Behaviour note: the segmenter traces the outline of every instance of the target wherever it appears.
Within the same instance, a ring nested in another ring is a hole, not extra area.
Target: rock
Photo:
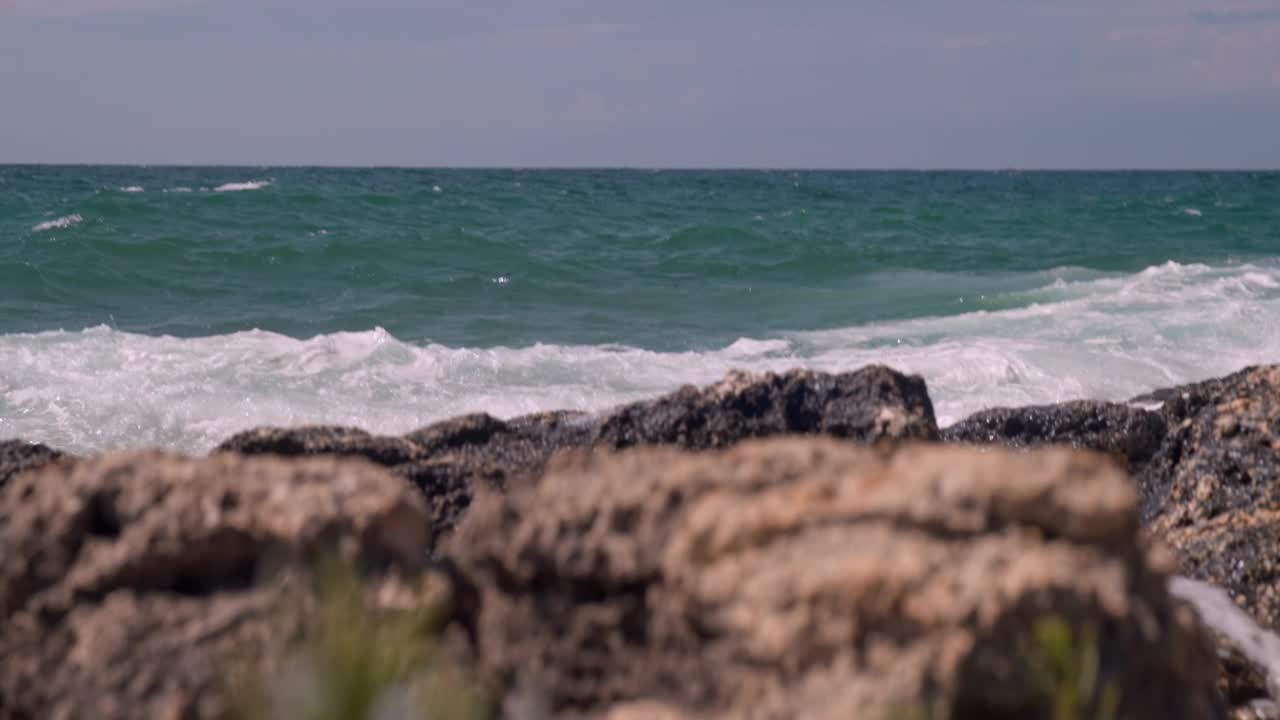
[[[395,468],[395,472],[409,479],[425,493],[432,507],[433,523],[437,532],[445,533],[452,529],[469,505],[477,487],[502,490],[514,479],[537,477],[554,452],[558,450],[585,446],[590,440],[589,415],[575,412],[548,412],[502,421],[485,414],[468,415],[437,423],[409,434],[405,438],[422,448],[421,459]]]
[[[923,378],[905,375],[883,366],[869,366],[855,372],[833,375],[805,370],[793,370],[783,374],[754,375],[741,372],[730,373],[720,382],[702,389],[688,386],[664,397],[619,408],[602,421],[594,435],[595,444],[615,448],[649,445],[667,445],[696,450],[727,447],[742,440],[782,434],[824,434],[870,444],[880,439],[936,440],[938,434],[933,409]]]
[[[325,455],[362,457],[379,465],[393,466],[412,461],[422,456],[422,449],[415,444],[402,438],[372,435],[361,429],[331,426],[304,426],[291,429],[262,427],[239,433],[220,444],[214,452],[236,452],[247,455],[269,454],[287,457]]]
[[[1156,391],[1130,400],[1130,405],[1156,405],[1155,412],[1124,405],[1083,401],[1049,406],[983,411],[941,432],[944,440],[1028,446],[1059,442],[1124,455],[1140,493],[1140,517],[1152,532],[1177,550],[1184,574],[1227,588],[1234,599],[1266,627],[1280,628],[1280,366],[1250,367],[1226,377]]]
[[[30,443],[17,439],[5,441],[0,441],[0,489],[19,472],[37,469],[67,457],[64,453],[39,443]]]
[[[1159,452],[1136,475],[1151,532],[1178,550],[1184,574],[1222,587],[1265,628],[1280,629],[1280,365],[1247,369],[1227,377],[1164,391],[1162,411],[1171,430]]]
[[[1151,515],[1159,514],[1180,525],[1209,519],[1225,512],[1244,508],[1275,507],[1280,492],[1280,396],[1280,365],[1247,369],[1226,377],[1163,391],[1155,396],[1165,400],[1160,410],[1169,426],[1169,438],[1139,480],[1144,483],[1144,492],[1152,497]]]
[[[110,455],[22,474],[0,491],[0,658],[0,718],[212,718],[225,716],[227,677],[238,661],[276,658],[303,626],[310,586],[274,582],[282,570],[303,566],[315,556],[337,549],[356,557],[370,570],[414,570],[426,560],[427,514],[421,498],[408,484],[367,463],[329,459],[284,460],[223,454],[199,460],[146,452]]]
[[[1062,675],[1051,689],[1038,672],[1055,656],[1079,671],[1092,648],[1100,661],[1091,708],[1099,709],[1099,695],[1117,693],[1121,718],[1221,718],[1213,653],[1190,610],[1169,598],[1161,555],[1146,551],[1138,530],[1134,491],[1121,470],[1104,457],[1061,449],[1018,453],[932,446],[860,448],[828,438],[789,438],[747,443],[727,451],[691,454],[669,449],[632,450],[616,455],[570,455],[554,461],[538,484],[480,497],[444,548],[460,587],[457,620],[471,632],[479,667],[498,689],[539,687],[556,716],[748,718],[916,717],[940,707],[943,717],[1050,718],[1053,692],[1075,690]]]
[[[590,439],[586,413],[556,412],[523,416],[506,422],[485,414],[466,415],[430,425],[401,437],[376,436],[359,429],[325,426],[307,426],[289,429],[265,427],[241,433],[220,444],[214,451],[287,456],[329,455],[365,458],[416,484],[428,501],[432,538],[449,531],[465,511],[477,486],[502,490],[511,478],[538,474],[552,453],[561,448],[584,446]]]
[[[797,370],[780,375],[731,373],[721,382],[701,389],[689,386],[655,400],[631,404],[599,416],[567,411],[541,413],[504,421],[485,414],[467,415],[440,422],[399,437],[375,436],[358,429],[318,426],[290,429],[260,428],[236,435],[216,449],[251,454],[268,453],[287,456],[328,454],[365,457],[414,482],[429,500],[433,534],[447,534],[462,516],[479,488],[504,490],[512,480],[537,477],[556,451],[594,446],[620,448],[641,445],[671,445],[691,449],[726,447],[744,439],[781,434],[827,434],[864,443],[883,439],[935,439],[938,431],[923,379],[874,365],[855,372],[835,375]]]
[[[1085,400],[1050,405],[1015,408],[998,408],[981,411],[941,431],[943,441],[979,444],[999,444],[1015,447],[1036,447],[1050,445],[1062,445],[1114,454],[1120,458],[1132,469],[1140,467],[1158,451],[1166,433],[1165,422],[1161,414],[1126,405]]]
[[[504,422],[485,414],[466,415],[431,425],[408,434],[406,438],[422,448],[425,456],[437,458],[453,452],[484,454],[484,462],[515,469],[540,466],[554,451],[567,447],[579,447],[588,443],[590,438],[590,416],[585,413],[569,411],[559,411],[522,416]]]

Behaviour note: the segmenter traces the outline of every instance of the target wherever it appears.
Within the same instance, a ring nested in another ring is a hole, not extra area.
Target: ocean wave
[[[213,192],[230,192],[260,190],[271,185],[271,181],[261,180],[254,180],[254,181],[226,183],[213,188]]]
[[[124,186],[119,188],[119,192],[130,193],[140,193],[145,192],[145,188],[136,185],[134,186]]]
[[[738,340],[715,351],[660,352],[627,346],[538,344],[520,348],[473,348],[405,343],[381,328],[298,339],[259,330],[199,338],[153,337],[106,328],[0,336],[0,437],[24,437],[79,451],[156,445],[201,453],[237,431],[258,425],[339,424],[398,434],[453,415],[483,410],[501,417],[565,407],[593,411],[671,391],[681,385],[711,383],[732,368],[778,372],[798,365],[837,373],[877,362],[924,376],[943,426],[985,407],[1047,403],[1082,397],[1121,400],[1161,387],[1229,373],[1246,365],[1280,359],[1280,262],[1217,266],[1170,262],[1132,274],[1088,279],[1073,270],[1065,287],[1048,282],[1021,307]]]
[[[82,215],[77,214],[66,215],[53,220],[42,222],[32,227],[32,232],[42,232],[55,229],[63,229],[75,226],[83,221]]]

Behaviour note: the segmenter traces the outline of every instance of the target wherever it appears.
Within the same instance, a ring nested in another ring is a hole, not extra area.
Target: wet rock
[[[502,421],[485,414],[468,415],[437,423],[408,434],[406,439],[421,448],[421,459],[394,468],[395,472],[409,479],[424,492],[430,501],[436,532],[448,533],[465,511],[478,487],[502,491],[513,479],[537,477],[553,453],[563,449],[585,446],[590,440],[589,415],[573,412],[548,412]]]
[[[367,463],[329,459],[280,460],[223,454],[200,460],[149,452],[110,455],[22,474],[0,491],[0,658],[0,717],[25,718],[221,718],[227,710],[226,683],[237,662],[262,660],[268,664],[304,626],[310,586],[274,581],[290,568],[304,567],[317,555],[335,550],[354,556],[373,571],[412,570],[424,563],[428,538],[425,507],[419,495],[404,482]]]
[[[631,404],[598,416],[568,411],[539,413],[503,421],[486,414],[471,414],[436,423],[399,437],[375,436],[359,429],[317,426],[288,429],[259,428],[229,438],[216,449],[250,454],[359,456],[384,466],[421,488],[430,506],[433,534],[444,535],[456,525],[479,489],[504,490],[513,480],[538,477],[548,461],[557,451],[594,446],[618,448],[640,445],[671,445],[691,449],[725,447],[745,439],[780,434],[827,434],[865,443],[883,439],[934,439],[938,431],[923,379],[875,366],[837,375],[798,370],[782,374],[731,373],[719,383],[702,388],[686,387],[655,400]]]
[[[1145,498],[1144,509],[1151,532],[1178,550],[1184,574],[1225,588],[1233,600],[1267,628],[1280,628],[1280,495],[1280,365],[1247,369],[1231,376],[1166,391],[1163,412],[1170,429],[1165,442],[1154,458],[1135,476]]]
[[[882,439],[937,439],[937,428],[932,405],[922,377],[904,375],[884,366],[869,366],[854,372],[834,375],[798,369],[781,374],[729,373],[723,381],[704,388],[689,386],[657,399],[625,406],[609,414],[595,430],[595,444],[615,448],[649,445],[667,445],[696,450],[727,447],[745,439],[785,434],[823,434],[869,443]]]
[[[1170,433],[1163,447],[1140,477],[1144,492],[1152,497],[1152,510],[1180,525],[1212,518],[1222,513],[1243,508],[1275,507],[1280,494],[1280,406],[1280,365],[1246,369],[1230,376],[1163,391],[1157,396],[1165,399],[1160,411],[1165,416]]]
[[[524,416],[504,421],[485,414],[466,415],[430,425],[401,437],[376,436],[359,429],[325,426],[307,426],[295,428],[260,428],[241,433],[220,444],[215,451],[288,456],[330,455],[365,458],[414,483],[422,491],[428,502],[432,537],[448,532],[464,513],[478,487],[502,490],[511,478],[537,475],[554,452],[565,447],[580,447],[591,441],[587,414],[572,412],[550,412]]]
[[[1214,656],[1190,610],[1169,598],[1163,564],[1141,544],[1132,486],[1108,458],[1064,450],[1015,453],[932,446],[858,448],[829,438],[790,438],[748,443],[727,451],[690,454],[668,449],[640,449],[612,456],[579,454],[555,459],[539,484],[481,496],[445,547],[468,602],[458,605],[458,620],[471,631],[480,668],[501,689],[538,688],[557,716],[771,718],[915,717],[940,708],[946,717],[1019,718],[1051,717],[1052,693],[1038,672],[1054,649],[1043,646],[1043,627],[1059,628],[1077,661],[1092,643],[1100,662],[1097,689],[1084,708],[1098,709],[1108,686],[1118,693],[1120,718],[1220,718]]]
[[[465,415],[431,425],[408,434],[406,438],[422,448],[425,456],[435,458],[449,453],[460,452],[483,455],[486,462],[515,469],[540,466],[554,451],[568,447],[578,447],[587,444],[590,438],[590,416],[585,413],[568,411],[555,411],[522,416],[506,421],[499,420],[486,414]]]
[[[19,472],[37,469],[69,456],[59,451],[39,443],[30,443],[17,439],[5,441],[0,441],[0,489]]]
[[[1158,413],[1127,405],[1085,400],[1050,405],[992,409],[981,411],[941,431],[943,441],[979,444],[1000,444],[1012,447],[1036,447],[1050,445],[1062,445],[1114,454],[1132,469],[1140,467],[1156,453],[1164,439],[1166,427],[1164,418]]]
[[[402,438],[372,435],[361,429],[333,426],[303,426],[294,428],[261,427],[240,433],[225,441],[216,448],[215,452],[236,452],[247,455],[269,454],[287,457],[326,455],[361,457],[382,466],[393,466],[412,461],[422,456],[422,449],[415,444]]]

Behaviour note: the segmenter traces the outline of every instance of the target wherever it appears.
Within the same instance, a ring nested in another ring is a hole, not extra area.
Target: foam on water
[[[42,222],[32,227],[32,232],[42,232],[55,229],[63,229],[75,226],[83,221],[82,215],[77,214],[66,215],[53,220]]]
[[[741,339],[718,351],[662,353],[620,346],[535,345],[523,348],[456,348],[402,343],[384,330],[330,334],[302,340],[260,331],[191,339],[137,335],[106,328],[0,336],[0,437],[24,437],[77,451],[155,445],[202,452],[235,432],[260,424],[336,423],[396,434],[461,412],[486,411],[502,417],[555,408],[596,410],[669,391],[684,383],[708,384],[730,369],[777,370],[800,366],[839,372],[878,362],[925,376],[942,425],[985,407],[1053,402],[1082,397],[1121,400],[1160,387],[1226,374],[1246,365],[1280,359],[1280,263],[1215,266],[1169,263],[1134,274],[1092,278],[1078,271],[1054,272],[1015,309],[873,324],[773,338]]]
[[[119,188],[120,191],[126,193],[141,193],[146,191],[142,186],[132,185],[130,186],[124,186]]]
[[[226,183],[213,188],[213,192],[229,192],[259,190],[271,185],[271,181],[261,180],[254,180],[256,181]]]

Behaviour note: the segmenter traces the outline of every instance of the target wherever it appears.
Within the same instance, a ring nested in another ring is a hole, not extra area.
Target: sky
[[[1280,168],[1280,0],[163,0],[0,0],[0,162],[300,165],[952,168]]]

